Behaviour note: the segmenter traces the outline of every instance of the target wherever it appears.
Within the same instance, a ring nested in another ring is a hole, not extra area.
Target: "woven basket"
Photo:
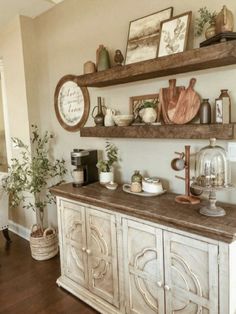
[[[48,228],[44,230],[43,236],[39,237],[33,237],[32,234],[39,228],[38,225],[33,225],[31,229],[30,242],[31,254],[34,259],[39,261],[46,260],[47,260],[57,255],[58,251],[58,238],[55,229],[51,228]]]

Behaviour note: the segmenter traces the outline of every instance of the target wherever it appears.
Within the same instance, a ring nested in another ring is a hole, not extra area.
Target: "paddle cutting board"
[[[169,87],[160,89],[159,98],[161,105],[161,109],[163,118],[165,123],[169,124],[173,123],[171,119],[174,115],[175,114],[175,110],[180,94],[185,88],[186,87],[180,86],[176,86],[176,79],[172,79],[170,80],[169,81]]]
[[[194,119],[198,112],[200,107],[201,102],[200,97],[194,90],[195,82],[196,84],[196,79],[192,78],[187,89],[181,91],[179,97],[177,104],[175,108],[175,112],[173,116],[171,118],[171,122],[175,124],[185,124],[189,122]]]

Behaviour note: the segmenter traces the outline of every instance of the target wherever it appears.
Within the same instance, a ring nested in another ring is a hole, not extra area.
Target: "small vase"
[[[216,35],[216,26],[215,22],[213,23],[211,23],[209,27],[206,29],[205,34],[205,38],[208,39]]]
[[[98,52],[98,58],[97,71],[101,71],[106,70],[110,68],[110,59],[109,54],[107,50],[103,45],[102,48],[101,46]]]
[[[101,101],[101,97],[98,97],[98,105],[94,107],[92,112],[92,116],[94,119],[95,125],[98,126],[104,126],[104,117],[103,110],[102,110],[104,106],[102,106]],[[97,107],[97,113],[94,117],[94,111]]]
[[[200,123],[203,124],[210,124],[211,122],[211,107],[209,101],[209,99],[203,99],[202,104],[201,102],[200,113]]]
[[[110,182],[113,182],[114,180],[114,176],[113,172],[100,172],[99,177],[99,182],[102,184],[106,184]]]

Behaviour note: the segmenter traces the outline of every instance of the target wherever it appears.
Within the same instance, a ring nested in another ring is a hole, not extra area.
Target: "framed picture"
[[[160,29],[160,36],[158,52],[158,57],[160,57],[182,52],[186,49],[190,24],[191,20],[192,12],[190,11],[180,15],[179,15],[171,19],[162,22]]]
[[[148,94],[150,95],[146,95],[136,96],[130,97],[130,114],[133,114],[134,116],[134,123],[141,123],[142,121],[141,117],[139,116],[139,112],[140,108],[144,105],[145,102],[152,102],[156,105],[157,117],[156,122],[160,122],[160,118],[161,108],[159,101],[159,94]]]
[[[126,65],[132,63],[146,60],[156,58],[159,39],[160,25],[161,21],[171,18],[173,13],[173,6],[163,10],[130,22],[129,29],[127,45],[125,63]]]
[[[86,122],[88,118],[90,106],[89,94],[86,87],[80,87],[77,83],[76,76],[72,75],[65,75],[58,83],[55,91],[54,98],[54,106],[57,118],[62,127],[68,131],[74,132],[80,129]]]

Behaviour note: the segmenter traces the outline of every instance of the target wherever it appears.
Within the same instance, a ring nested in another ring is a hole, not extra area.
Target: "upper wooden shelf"
[[[116,66],[107,70],[99,72],[77,76],[77,81],[80,86],[97,87],[102,87],[120,84],[159,77],[169,76],[175,74],[220,67],[228,65],[236,64],[236,40],[231,41],[210,46],[186,51],[185,52],[135,63],[123,66]]]
[[[81,137],[95,137],[118,138],[149,138],[184,139],[204,139],[215,138],[221,140],[230,140],[235,138],[234,131],[234,124],[212,124],[208,125],[196,124],[188,124],[184,125],[162,125],[158,126],[150,125],[140,125],[124,127],[120,127],[116,126],[112,127],[87,127],[81,128]]]

